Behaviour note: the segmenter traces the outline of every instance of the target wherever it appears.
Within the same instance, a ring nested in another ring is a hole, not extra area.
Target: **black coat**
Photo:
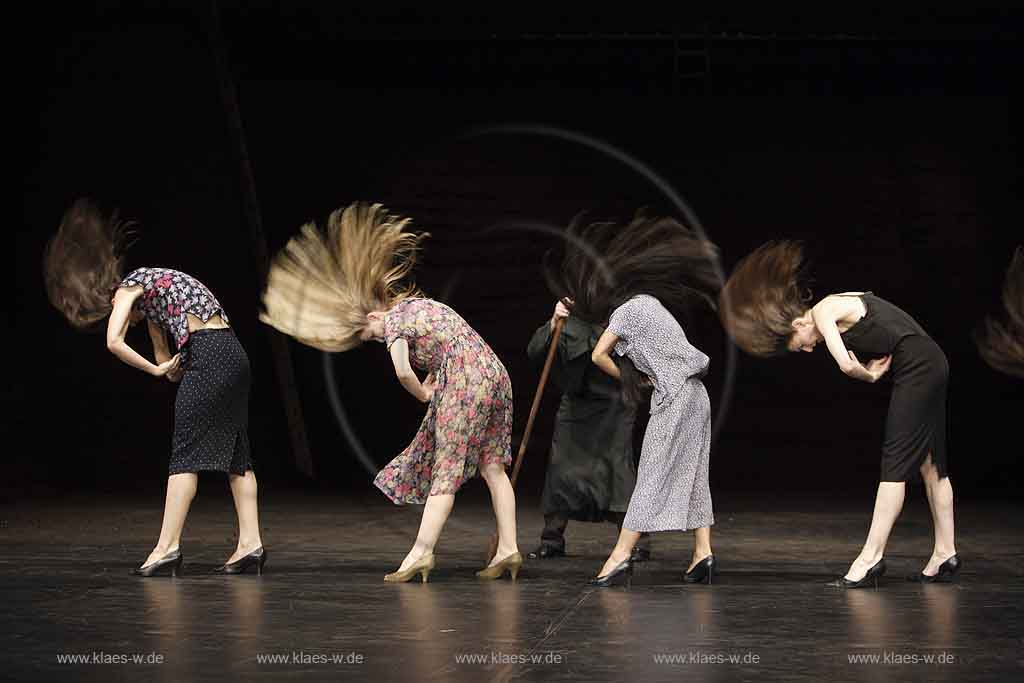
[[[636,469],[633,452],[633,430],[636,413],[622,402],[619,382],[602,372],[590,359],[602,329],[569,316],[565,321],[552,367],[552,379],[563,393],[558,410],[542,498],[542,512],[581,521],[603,521],[609,511],[622,512],[626,510],[636,481]],[[539,365],[543,363],[551,340],[551,324],[545,323],[534,333],[527,350],[530,359]]]

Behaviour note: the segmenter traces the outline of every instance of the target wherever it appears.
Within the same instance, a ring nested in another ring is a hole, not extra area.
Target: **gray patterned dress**
[[[714,521],[709,484],[710,426],[710,400],[701,379],[707,370],[710,358],[689,343],[680,325],[657,298],[642,293],[631,298],[612,312],[607,330],[619,337],[614,352],[630,359],[639,371],[651,378],[654,388],[651,400],[651,415],[645,434],[637,474],[637,480],[623,524],[629,530],[644,532],[694,529],[712,525]]]

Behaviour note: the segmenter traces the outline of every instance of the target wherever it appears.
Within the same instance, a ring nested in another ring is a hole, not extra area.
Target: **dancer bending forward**
[[[65,214],[57,234],[47,246],[44,272],[50,302],[78,329],[93,328],[106,318],[106,347],[122,361],[153,376],[180,383],[175,402],[173,436],[163,521],[158,542],[144,563],[133,572],[138,575],[178,574],[184,562],[179,543],[189,508],[196,493],[200,469],[227,472],[238,518],[239,532],[236,550],[216,572],[235,574],[254,568],[260,574],[267,558],[258,524],[257,483],[250,458],[248,434],[249,359],[230,327],[224,309],[207,287],[188,274],[166,268],[139,268],[122,277],[123,226],[114,218],[104,218],[92,203],[80,199]],[[152,363],[129,346],[125,339],[128,327],[146,319],[156,362]],[[171,335],[178,353],[171,355],[166,336]]]
[[[420,573],[424,582],[435,565],[433,552],[454,503],[454,494],[478,472],[489,486],[497,522],[499,547],[489,566],[476,573],[479,578],[496,579],[508,571],[514,580],[523,561],[516,543],[515,496],[505,468],[511,463],[512,392],[510,379],[501,361],[475,330],[449,306],[425,297],[412,286],[400,287],[401,280],[412,271],[419,244],[428,234],[416,235],[403,231],[409,220],[390,215],[379,205],[354,204],[331,215],[326,237],[310,224],[276,258],[270,271],[261,319],[303,343],[327,351],[344,351],[370,340],[386,343],[399,382],[416,398],[429,406],[413,442],[378,474],[374,482],[395,504],[425,504],[417,539],[396,571],[385,576],[387,582],[405,582]],[[422,383],[413,368],[429,373]]]
[[[636,481],[617,542],[592,585],[606,586],[631,576],[633,564],[630,556],[643,531],[695,530],[694,553],[683,578],[686,583],[711,582],[716,566],[710,543],[710,526],[714,523],[709,483],[710,437],[710,400],[701,379],[709,366],[709,358],[689,342],[676,316],[684,316],[694,303],[712,301],[720,281],[714,269],[715,247],[675,220],[639,215],[624,228],[609,222],[583,226],[578,220],[568,231],[566,256],[557,270],[549,266],[546,273],[553,288],[573,301],[573,313],[586,321],[608,322],[591,355],[594,363],[607,374],[621,380],[624,396],[630,404],[638,403],[643,385],[654,386],[650,402],[650,418],[644,437]]]
[[[947,469],[947,392],[949,365],[941,348],[908,313],[871,292],[848,292],[826,296],[812,306],[804,278],[804,259],[801,245],[786,241],[764,245],[738,263],[722,293],[721,321],[740,347],[755,356],[770,357],[801,351],[810,352],[823,341],[844,375],[873,384],[891,370],[893,382],[882,448],[880,479],[867,541],[845,575],[831,582],[836,587],[857,588],[874,583],[885,571],[884,552],[893,526],[903,507],[906,482],[919,473],[924,483],[934,523],[934,551],[920,572],[907,577],[916,582],[949,581],[957,576],[962,566],[954,545],[953,492]],[[862,364],[857,354],[879,356]]]

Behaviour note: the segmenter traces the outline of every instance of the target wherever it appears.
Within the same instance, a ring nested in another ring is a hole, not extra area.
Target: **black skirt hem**
[[[168,476],[184,473],[197,473],[205,471],[209,471],[222,472],[226,474],[234,474],[240,476],[244,476],[246,472],[255,470],[251,465],[240,471],[236,468],[224,468],[213,465],[206,466],[200,465],[200,466],[184,468],[169,468]]]

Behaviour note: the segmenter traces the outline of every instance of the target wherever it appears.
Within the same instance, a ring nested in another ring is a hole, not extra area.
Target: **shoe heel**
[[[514,566],[509,568],[509,572],[511,576],[512,581],[516,581],[519,572],[520,566]]]
[[[171,577],[176,579],[181,571],[182,565],[182,558],[178,558],[180,559],[171,566]]]
[[[429,568],[424,568],[420,571],[421,577],[421,583],[427,583],[430,570]]]

